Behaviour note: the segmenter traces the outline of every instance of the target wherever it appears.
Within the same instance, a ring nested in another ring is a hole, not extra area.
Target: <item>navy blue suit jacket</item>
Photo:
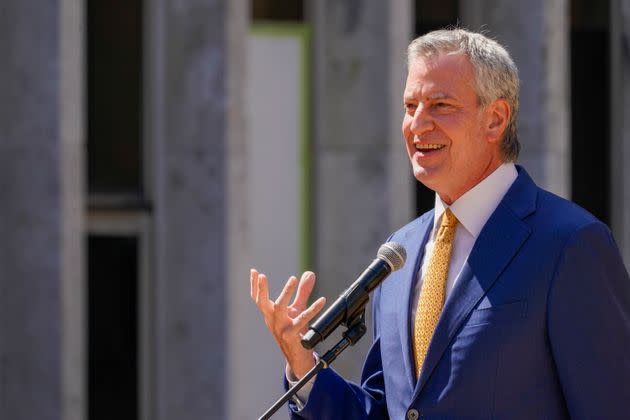
[[[445,305],[432,339],[420,378],[415,380],[411,344],[410,300],[425,246],[433,221],[433,212],[428,212],[392,235],[391,240],[401,243],[408,253],[406,266],[391,275],[373,295],[374,340],[365,362],[361,385],[349,383],[331,369],[320,371],[304,409],[298,415],[290,402],[290,412],[294,418],[319,419],[403,419],[412,408],[428,419],[469,418],[561,419],[565,418],[604,419],[630,418],[630,281],[609,228],[580,207],[537,187],[523,169],[519,168],[518,177],[482,230]]]

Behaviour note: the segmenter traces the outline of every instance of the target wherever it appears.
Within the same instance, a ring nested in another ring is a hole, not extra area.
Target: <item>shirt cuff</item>
[[[314,375],[301,389],[297,391],[295,395],[292,397],[292,401],[296,404],[297,408],[297,412],[301,411],[305,406],[316,379],[318,375]],[[298,383],[299,381],[287,363],[285,370],[285,375],[290,388]],[[313,356],[317,364],[319,361],[319,356],[314,351]]]

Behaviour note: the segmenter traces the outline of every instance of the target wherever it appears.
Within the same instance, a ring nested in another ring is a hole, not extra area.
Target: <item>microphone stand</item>
[[[348,323],[347,330],[342,335],[342,339],[332,348],[323,355],[315,366],[298,382],[292,387],[270,408],[258,419],[260,420],[266,420],[270,419],[272,415],[290,399],[315,375],[323,369],[328,367],[348,346],[356,344],[365,333],[367,329],[365,325],[365,311],[362,312]]]

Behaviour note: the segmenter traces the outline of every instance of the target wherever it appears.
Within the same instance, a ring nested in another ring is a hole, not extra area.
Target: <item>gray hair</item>
[[[458,28],[454,29],[444,29],[431,32],[417,38],[410,43],[407,55],[408,67],[418,58],[426,58],[443,54],[461,54],[467,57],[472,65],[475,76],[476,91],[480,105],[484,107],[497,99],[505,99],[511,107],[511,114],[502,139],[500,149],[503,162],[516,161],[520,150],[520,146],[517,136],[517,117],[519,106],[519,83],[518,70],[506,49],[497,42],[481,34]]]

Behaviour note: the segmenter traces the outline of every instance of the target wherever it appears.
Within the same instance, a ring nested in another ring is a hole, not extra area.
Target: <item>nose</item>
[[[413,134],[417,136],[421,136],[426,133],[430,131],[434,128],[434,123],[432,118],[428,111],[427,107],[419,104],[413,116],[411,124],[410,129]]]

